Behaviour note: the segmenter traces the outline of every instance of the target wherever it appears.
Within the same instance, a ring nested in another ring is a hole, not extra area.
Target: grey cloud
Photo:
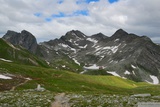
[[[115,3],[111,4],[106,0],[101,0],[98,2],[91,2],[88,4],[83,1],[79,4],[76,3],[76,0],[66,0],[61,4],[57,4],[58,0],[13,0],[15,1],[9,0],[0,0],[1,5],[0,8],[0,29],[1,35],[8,30],[14,30],[19,32],[24,29],[28,30],[32,33],[37,37],[39,41],[47,40],[57,38],[65,34],[68,30],[76,29],[80,30],[86,34],[91,35],[95,33],[101,32],[110,37],[117,29],[121,28],[125,30],[130,33],[134,33],[140,35],[146,35],[150,37],[154,42],[160,42],[159,35],[160,37],[159,27],[160,29],[160,8],[159,3],[160,5],[160,0],[118,0],[120,1]],[[79,16],[65,17],[51,19],[53,20],[49,22],[45,22],[45,18],[51,17],[52,14],[58,14],[59,12],[63,12],[66,14],[70,14],[77,10],[83,10],[88,8],[89,16],[85,16],[81,15]],[[39,12],[43,14],[41,17],[36,17],[34,14]]]

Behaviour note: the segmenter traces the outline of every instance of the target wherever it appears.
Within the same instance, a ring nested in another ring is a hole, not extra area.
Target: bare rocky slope
[[[26,31],[22,31],[21,33],[17,33],[12,31],[8,31],[3,38],[14,45],[19,45],[25,48],[34,53],[38,56],[42,58],[51,66],[58,69],[65,69],[73,71],[78,73],[82,73],[87,72],[88,69],[96,69],[100,68],[105,70],[105,71],[114,75],[119,76],[123,78],[127,78],[136,81],[143,81],[158,84],[160,79],[160,46],[154,43],[146,36],[139,36],[134,34],[130,34],[123,30],[119,29],[110,37],[105,36],[104,34],[100,33],[90,36],[88,36],[81,32],[77,30],[73,30],[66,33],[65,35],[58,39],[51,40],[47,42],[43,42],[38,45],[36,41],[35,37]],[[83,67],[86,71],[82,70]]]

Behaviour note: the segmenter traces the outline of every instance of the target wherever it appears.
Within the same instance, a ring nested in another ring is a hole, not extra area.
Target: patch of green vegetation
[[[95,75],[112,75],[108,73],[105,71],[107,70],[101,69],[97,70],[88,70],[82,74]]]

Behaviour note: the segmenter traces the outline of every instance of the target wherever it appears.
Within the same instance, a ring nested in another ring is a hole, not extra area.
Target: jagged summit
[[[72,30],[68,32],[65,34],[66,39],[67,38],[73,38],[73,39],[78,37],[79,38],[86,38],[86,35],[81,32],[82,31],[76,30]]]
[[[35,38],[30,32],[26,30],[22,30],[21,33],[22,34],[26,34],[26,36],[33,36],[31,37]]]
[[[18,33],[10,30],[8,31],[7,32],[2,38],[14,45],[19,45],[29,50],[30,52],[35,53],[37,48],[37,41],[35,37],[29,32],[25,30],[21,31],[21,33]]]
[[[19,33],[16,32],[11,30],[8,30],[6,34],[4,35],[6,36],[1,37],[5,39],[6,39],[6,40],[19,34]]]
[[[122,29],[120,29],[116,31],[112,36],[112,38],[122,38],[126,36],[127,34],[128,36],[128,33]]]

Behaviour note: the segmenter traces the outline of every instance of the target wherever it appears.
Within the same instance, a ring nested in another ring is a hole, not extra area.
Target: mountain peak
[[[26,30],[22,30],[21,33],[27,33],[32,34]]]
[[[122,29],[120,29],[116,31],[112,36],[114,38],[120,38],[125,36],[129,34],[128,33]]]
[[[12,37],[10,36],[14,36],[18,34],[17,32],[10,30],[9,29],[5,35],[4,37],[3,35],[3,39],[7,39],[6,40],[10,38]]]
[[[75,37],[82,38],[86,38],[86,35],[81,32],[82,31],[76,30],[70,30],[72,31],[67,32],[65,36],[65,37],[70,38],[77,38]]]
[[[127,32],[122,29],[119,29],[115,32],[120,33],[124,33],[129,34]]]
[[[107,38],[107,36],[100,32],[100,33],[95,34],[90,37],[96,39],[98,40],[101,40]]]
[[[7,32],[2,38],[14,45],[19,45],[25,48],[34,53],[35,53],[37,46],[38,45],[35,37],[29,32],[25,30],[21,31],[21,33],[19,33],[12,31],[8,30]]]

